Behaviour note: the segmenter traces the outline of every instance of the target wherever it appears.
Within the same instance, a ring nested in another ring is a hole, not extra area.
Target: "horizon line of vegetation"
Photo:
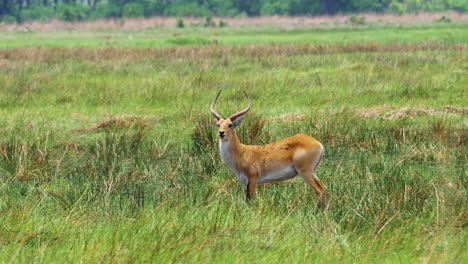
[[[352,14],[367,12],[380,13],[389,13],[401,15],[405,13],[434,12],[447,11],[468,12],[468,2],[463,0],[432,0],[422,1],[400,0],[351,0],[347,1],[331,0],[266,0],[244,1],[228,0],[224,1],[216,0],[201,1],[191,0],[164,1],[150,0],[133,0],[129,1],[111,0],[3,0],[0,6],[0,23],[21,23],[25,21],[44,21],[52,19],[58,19],[66,21],[80,21],[110,18],[150,17],[154,16],[201,17],[219,16],[224,17],[238,17],[280,15],[287,15],[294,16],[301,15],[314,16],[319,15]]]

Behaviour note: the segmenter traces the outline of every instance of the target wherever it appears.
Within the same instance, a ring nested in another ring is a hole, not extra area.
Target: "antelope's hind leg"
[[[326,188],[324,184],[320,181],[316,175],[315,171],[316,167],[320,164],[322,156],[323,151],[321,150],[318,156],[315,156],[314,160],[300,160],[296,166],[297,171],[304,179],[314,190],[319,197],[319,201],[318,206],[321,207],[326,207],[327,205]]]
[[[315,193],[319,196],[319,204],[317,204],[321,207],[327,207],[326,189],[323,183],[319,180],[314,171],[310,170],[298,170],[299,173],[309,185],[314,188]]]

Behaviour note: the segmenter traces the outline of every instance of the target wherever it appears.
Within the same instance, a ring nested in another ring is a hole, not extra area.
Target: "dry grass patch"
[[[448,112],[464,115],[468,115],[468,107],[462,107],[452,106],[448,105],[438,109],[433,108],[429,107],[420,106],[416,107],[404,107],[392,110],[391,111],[391,106],[385,105],[383,106],[378,106],[362,110],[354,110],[357,115],[368,118],[381,118],[384,120],[392,120],[409,117],[423,116],[428,115],[426,116],[442,115]]]
[[[284,115],[270,117],[269,120],[275,122],[280,122],[291,123],[299,121],[302,121],[306,119],[306,115],[302,113],[288,113],[286,114],[282,114]]]
[[[370,118],[377,118],[381,116],[382,112],[384,112],[388,111],[391,107],[387,105],[383,105],[385,106],[378,106],[370,108],[363,110],[355,110],[358,115],[363,117]]]
[[[83,133],[86,132],[90,132],[108,128],[128,128],[135,125],[139,126],[140,125],[144,127],[148,126],[148,117],[144,117],[133,115],[118,115],[120,116],[115,116],[107,120],[100,122],[94,124],[88,127],[75,129],[74,131]],[[156,121],[162,119],[158,117],[156,118],[150,118]]]
[[[453,106],[447,105],[449,106],[445,106],[444,109],[449,111],[463,114],[468,114],[468,107],[459,107]]]
[[[429,107],[403,107],[392,111],[381,117],[385,120],[392,120],[399,119],[405,117],[412,117],[424,115],[428,115],[433,116],[436,112],[435,110]]]
[[[454,45],[448,45],[432,43],[412,43],[408,44],[394,43],[390,44],[368,43],[326,44],[262,44],[256,45],[226,46],[213,44],[204,46],[198,46],[151,48],[67,48],[57,47],[53,48],[33,47],[3,50],[0,50],[0,65],[7,65],[13,61],[49,62],[61,59],[80,59],[92,61],[117,61],[154,60],[172,58],[198,60],[206,60],[216,58],[225,58],[230,56],[251,57],[258,58],[275,56],[279,57],[321,54],[333,54],[363,52],[404,52],[427,51],[447,51],[451,50],[460,51],[468,51],[468,45],[461,43]]]

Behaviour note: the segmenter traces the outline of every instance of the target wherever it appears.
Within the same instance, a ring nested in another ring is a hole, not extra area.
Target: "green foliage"
[[[23,21],[34,21],[32,20],[46,21],[50,19],[55,17],[53,7],[51,6],[47,6],[39,5],[35,4],[22,10],[21,16]]]
[[[404,5],[397,0],[392,0],[389,7],[392,13],[398,14],[399,15],[403,15],[405,13],[406,9]]]
[[[243,18],[248,17],[248,14],[245,12],[240,12],[234,17],[239,18]]]
[[[164,10],[164,15],[169,16],[175,16],[184,17],[188,16],[199,17],[204,17],[209,16],[211,15],[211,11],[205,5],[201,5],[196,2],[191,2],[187,3],[182,0],[176,0]]]
[[[353,12],[383,12],[387,8],[389,4],[389,0],[355,0],[353,1],[349,1],[348,4],[348,8]]]
[[[143,6],[137,3],[128,3],[124,5],[123,10],[123,17],[143,17],[144,15],[144,11]]]
[[[445,0],[433,0],[431,1],[423,1],[423,9],[426,11],[433,12],[446,10],[447,6],[447,1]]]
[[[289,5],[287,1],[283,1],[271,0],[270,1],[266,1],[262,2],[262,5],[260,11],[260,15],[273,15],[277,14],[280,15],[284,15],[288,13]]]
[[[235,8],[235,1],[215,0],[210,0],[209,4],[210,10],[214,15],[224,17],[232,17],[236,16],[239,12],[240,11]]]
[[[9,24],[14,23],[16,22],[16,18],[14,16],[10,15],[4,15],[0,17],[1,20],[0,21],[5,22],[3,23],[7,23]]]
[[[447,0],[447,5],[452,9],[461,12],[468,12],[468,1],[462,0]]]
[[[95,9],[91,14],[91,18],[95,19],[104,18],[120,17],[122,13],[121,8],[117,5],[112,2],[99,2],[98,4],[97,2]]]
[[[213,16],[207,16],[205,19],[204,27],[216,27],[216,24],[212,17]]]
[[[452,23],[452,20],[449,18],[445,16],[443,16],[438,19],[434,20],[435,23]]]
[[[72,2],[69,4],[60,4],[57,10],[59,18],[65,21],[81,21],[86,19],[87,15],[86,16],[87,8],[80,3],[78,2]]]
[[[184,28],[185,26],[183,18],[177,18],[177,28]]]
[[[223,20],[219,20],[219,22],[218,26],[221,27],[227,27],[228,25],[228,23],[227,22]]]
[[[226,0],[212,0],[206,1],[184,0],[165,1],[149,0],[134,0],[127,2],[120,0],[98,1],[86,1],[82,2],[72,1],[59,2],[58,10],[56,14],[54,4],[50,1],[29,1],[20,8],[18,2],[14,0],[4,0],[0,10],[0,21],[12,22],[11,15],[16,21],[27,20],[45,20],[56,18],[71,21],[78,21],[87,19],[131,17],[170,16],[181,16],[203,17],[212,16],[235,17],[267,15],[318,15],[349,14],[363,12],[375,12],[380,13],[389,12],[397,14],[454,10],[460,12],[468,12],[468,1],[462,0],[430,0],[426,1],[418,0],[355,0],[347,1],[343,0],[329,1],[301,0],[256,0],[250,1]]]
[[[421,11],[423,11],[423,7],[422,2],[421,0],[405,0],[402,5],[402,7],[393,7],[397,9],[397,12],[399,8],[404,14],[404,12],[417,13]],[[396,1],[392,1],[391,5],[394,4],[400,4]],[[392,7],[389,8],[393,9]]]
[[[361,15],[352,15],[346,19],[346,23],[348,23],[354,26],[364,25],[366,24],[365,20],[365,16]]]
[[[325,12],[324,10],[323,1],[317,1],[297,0],[291,0],[290,2],[289,0],[288,10],[287,14],[292,15],[315,15],[324,14]]]

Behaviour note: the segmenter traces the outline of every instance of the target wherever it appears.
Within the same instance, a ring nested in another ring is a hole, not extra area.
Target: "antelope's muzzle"
[[[219,136],[219,137],[223,138],[226,134],[225,135],[225,131],[220,130],[219,132],[218,130]]]

